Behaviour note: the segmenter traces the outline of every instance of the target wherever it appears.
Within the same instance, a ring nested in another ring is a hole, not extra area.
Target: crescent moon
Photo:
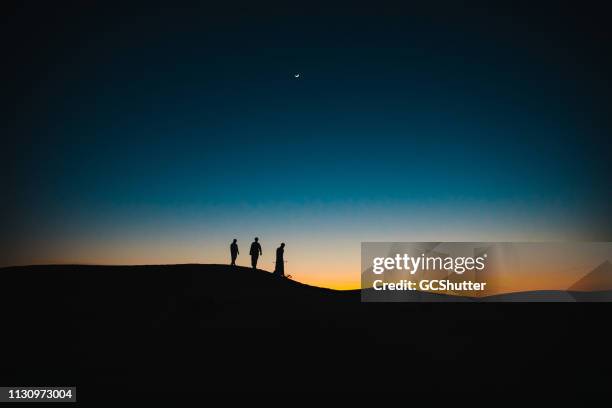
[[[294,74],[295,79],[296,78],[299,78],[301,76],[299,75],[301,74],[298,73]]]

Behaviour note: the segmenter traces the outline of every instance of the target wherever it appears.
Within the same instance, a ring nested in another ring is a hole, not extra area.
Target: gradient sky
[[[15,112],[8,112],[5,132],[2,217],[2,265],[67,262],[124,264],[201,262],[227,263],[230,240],[238,238],[241,249],[240,264],[248,264],[248,244],[259,235],[264,251],[261,268],[272,269],[274,248],[286,241],[287,272],[303,282],[340,288],[359,287],[360,241],[525,241],[610,239],[610,153],[611,39],[602,12],[561,9],[553,3],[538,7],[378,6],[303,6],[293,11],[289,5],[212,8],[204,3],[184,7],[45,6],[16,6],[3,28],[3,37],[16,40],[6,51],[13,80],[6,90]]]

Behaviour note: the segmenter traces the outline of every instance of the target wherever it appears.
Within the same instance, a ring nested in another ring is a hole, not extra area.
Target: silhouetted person
[[[231,260],[231,265],[235,266],[236,264],[235,262],[237,257],[239,253],[239,251],[237,243],[237,239],[234,239],[231,245],[230,244]]]
[[[251,258],[252,264],[253,269],[256,269],[259,255],[263,255],[261,246],[258,242],[258,237],[255,237],[254,242],[251,244],[250,251]]]
[[[279,276],[284,276],[284,251],[285,243],[281,243],[280,247],[277,248],[276,253],[276,264],[274,273]]]

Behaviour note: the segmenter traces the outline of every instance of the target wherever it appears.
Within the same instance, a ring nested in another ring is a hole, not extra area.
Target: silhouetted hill
[[[446,294],[427,292],[415,290],[416,291],[399,291],[385,294],[377,301],[394,302],[410,302],[463,303],[467,302],[478,303],[503,302],[578,302],[612,302],[612,290],[608,291],[576,292],[555,290],[544,290],[517,292],[513,292],[480,297],[458,296]],[[364,289],[370,292],[368,298],[372,301],[376,301],[376,296],[372,293],[373,289]]]
[[[359,291],[336,291],[314,287],[276,277],[264,271],[218,265],[112,266],[61,265],[0,268],[1,288],[0,318],[5,326],[5,354],[0,382],[7,384],[77,384],[80,400],[112,398],[111,394],[100,395],[101,390],[110,390],[126,398],[135,399],[219,390],[243,391],[314,390],[397,392],[406,389],[425,391],[486,389],[501,391],[514,387],[546,389],[549,383],[552,390],[564,387],[597,389],[608,386],[609,375],[594,377],[584,384],[585,376],[572,375],[589,369],[589,361],[609,362],[607,336],[601,336],[602,324],[610,313],[609,304],[568,306],[463,302],[459,303],[361,303]],[[573,372],[566,371],[568,358],[575,362]]]
[[[25,273],[32,276],[31,280],[42,284],[40,296],[45,296],[52,287],[54,293],[63,300],[74,300],[93,309],[104,307],[105,316],[117,322],[123,321],[127,323],[144,322],[143,318],[151,318],[156,325],[173,324],[197,315],[199,323],[209,326],[261,327],[284,318],[299,318],[301,313],[307,311],[311,317],[317,312],[306,307],[311,303],[344,301],[349,298],[359,302],[359,291],[338,291],[310,286],[285,278],[279,278],[267,272],[244,267],[233,267],[225,265],[210,265],[184,264],[178,265],[111,266],[79,265],[57,265],[5,268],[1,270],[4,276],[11,275],[19,279],[18,274]],[[138,314],[138,320],[127,320],[130,313]]]
[[[478,299],[478,301],[485,302],[572,302],[612,302],[612,291],[577,292],[553,290],[540,290],[538,291],[516,292],[490,296]]]

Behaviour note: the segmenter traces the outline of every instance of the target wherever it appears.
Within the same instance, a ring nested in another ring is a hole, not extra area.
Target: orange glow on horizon
[[[173,241],[169,238],[160,241],[136,239],[119,242],[73,241],[69,243],[52,242],[10,264],[14,265],[49,264],[139,265],[208,264],[229,264],[229,239],[224,242],[213,242],[192,240],[181,242]],[[361,268],[360,245],[349,240],[332,237],[307,238],[302,236],[288,236],[285,252],[286,265],[284,271],[296,281],[315,286],[339,290],[353,290],[361,288]],[[504,271],[502,280],[496,291],[488,294],[541,290],[565,290],[596,266],[586,258],[569,268],[562,261],[548,264],[540,262],[533,253],[525,255],[526,265],[519,271]],[[274,252],[277,245],[270,242],[281,242],[277,237],[267,238],[263,245],[264,254],[260,259],[258,268],[267,271],[272,271],[274,267]],[[249,240],[242,239],[239,243],[241,251],[237,261],[240,266],[250,266],[250,258],[248,254]],[[71,257],[64,254],[79,254]]]

